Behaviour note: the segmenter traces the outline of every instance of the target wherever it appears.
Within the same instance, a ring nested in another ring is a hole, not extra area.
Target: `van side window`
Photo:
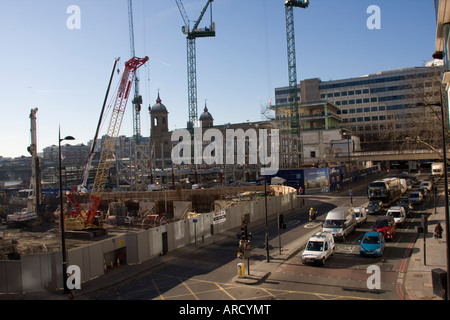
[[[325,245],[325,251],[329,250],[328,249],[328,242],[326,242]]]

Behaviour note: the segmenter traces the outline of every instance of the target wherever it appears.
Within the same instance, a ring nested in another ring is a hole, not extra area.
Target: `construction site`
[[[63,184],[61,158],[61,142],[75,140],[72,136],[59,137],[59,188],[55,188],[56,194],[44,197],[40,159],[37,148],[37,108],[31,109],[30,118],[31,144],[27,150],[31,155],[31,175],[28,189],[12,193],[3,192],[0,215],[0,292],[23,292],[62,286],[61,264],[81,266],[83,282],[108,272],[109,267],[125,264],[136,264],[208,236],[293,209],[297,204],[297,190],[277,180],[271,185],[272,180],[261,175],[263,165],[259,162],[245,165],[227,164],[199,165],[190,163],[175,166],[172,160],[174,143],[164,144],[169,135],[164,109],[158,93],[157,104],[150,110],[151,116],[157,118],[152,124],[150,143],[143,143],[140,127],[140,114],[142,102],[136,71],[148,61],[149,57],[135,58],[134,50],[132,1],[128,0],[131,53],[131,58],[125,64],[115,92],[109,97],[118,58],[114,62],[99,119],[89,154],[77,183]],[[176,2],[184,22],[183,31],[186,35],[188,62],[188,113],[187,129],[192,134],[198,126],[195,59],[195,38],[215,36],[215,25],[212,19],[208,27],[198,28],[203,16],[211,7],[214,0],[208,0],[194,26],[190,29],[189,20],[181,0]],[[133,144],[127,159],[117,157],[117,143],[123,118],[129,99],[133,115]],[[120,179],[120,171],[129,174],[126,191],[112,188],[112,169]],[[102,124],[107,127],[101,142],[100,152],[95,151]],[[256,124],[256,128],[270,128],[270,122]],[[105,120],[105,110],[109,110],[110,118]],[[245,151],[243,157],[247,161],[250,155]],[[190,179],[189,190],[184,182]],[[210,119],[200,116],[202,122]],[[157,135],[163,132],[164,138]]]

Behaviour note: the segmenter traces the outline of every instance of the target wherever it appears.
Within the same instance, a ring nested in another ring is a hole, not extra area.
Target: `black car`
[[[407,217],[411,216],[410,215],[410,213],[414,208],[413,204],[410,200],[406,199],[400,199],[397,203],[397,204],[395,205],[404,207],[406,212]]]
[[[368,214],[372,215],[379,214],[383,214],[383,205],[382,201],[376,200],[371,200],[366,208],[367,215]]]

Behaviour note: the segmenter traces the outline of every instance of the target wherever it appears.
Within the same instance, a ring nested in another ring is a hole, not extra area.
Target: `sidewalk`
[[[410,299],[415,300],[442,300],[442,298],[433,292],[432,269],[441,269],[447,272],[447,265],[445,223],[445,202],[444,193],[440,193],[437,202],[436,215],[433,209],[429,209],[430,214],[428,218],[428,231],[425,240],[425,260],[424,257],[424,237],[421,233],[414,245],[406,273],[405,282],[405,288]],[[433,236],[435,226],[439,221],[444,230],[442,239],[438,242]]]

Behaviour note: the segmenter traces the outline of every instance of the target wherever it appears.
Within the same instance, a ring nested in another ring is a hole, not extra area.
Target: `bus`
[[[368,187],[368,196],[369,200],[381,200],[384,207],[388,207],[399,199],[402,193],[401,190],[401,182],[399,178],[384,178],[386,179],[377,180],[370,183]]]

